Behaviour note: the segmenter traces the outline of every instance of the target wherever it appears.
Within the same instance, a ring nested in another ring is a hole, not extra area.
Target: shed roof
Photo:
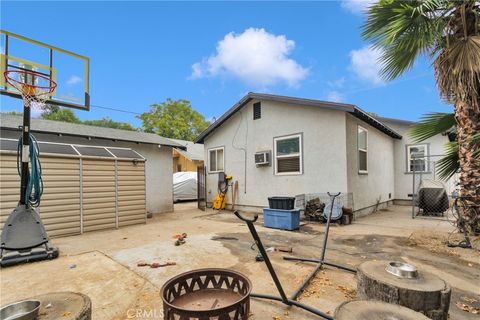
[[[132,142],[168,146],[184,149],[185,147],[176,142],[156,134],[143,132],[109,128],[89,125],[64,122],[33,118],[31,119],[31,131],[40,133],[55,134],[84,137]],[[23,122],[22,116],[1,113],[0,116],[0,128],[6,130],[14,130],[18,131]]]
[[[204,145],[202,144],[198,144],[191,141],[182,140],[176,139],[169,139],[185,147],[187,149],[185,150],[179,150],[180,153],[184,156],[191,160],[205,161],[204,160]]]
[[[276,95],[250,92],[239,101],[218,119],[213,123],[196,138],[194,142],[199,143],[203,143],[206,137],[209,135],[244,106],[252,100],[267,101],[273,101],[297,105],[312,106],[330,110],[335,110],[347,112],[376,128],[382,132],[395,139],[401,139],[402,136],[377,119],[353,104],[347,104],[331,102],[313,99],[309,99]]]

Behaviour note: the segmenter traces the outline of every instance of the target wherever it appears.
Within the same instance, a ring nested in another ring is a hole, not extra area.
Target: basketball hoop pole
[[[20,204],[28,207],[29,205],[28,199],[26,198],[26,194],[29,177],[29,161],[30,141],[30,137],[29,133],[30,129],[31,113],[30,102],[27,100],[24,101],[23,114],[22,139],[21,179],[20,194]]]

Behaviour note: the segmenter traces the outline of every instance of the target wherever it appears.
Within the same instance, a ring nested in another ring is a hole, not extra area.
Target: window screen
[[[358,125],[357,138],[358,160],[358,169],[359,173],[367,173],[368,171],[368,131],[364,128]]]
[[[212,172],[223,172],[224,168],[224,148],[215,148],[217,149],[213,149],[209,150],[209,171]]]
[[[427,145],[413,145],[407,147],[407,158],[408,172],[423,172],[427,171],[426,158],[428,155]]]
[[[259,102],[253,104],[253,119],[256,120],[261,118],[261,103]]]
[[[274,139],[275,147],[275,174],[298,174],[302,173],[302,159],[301,134],[277,138]]]

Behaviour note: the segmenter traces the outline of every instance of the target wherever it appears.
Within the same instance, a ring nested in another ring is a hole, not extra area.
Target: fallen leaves
[[[478,300],[477,299],[465,296],[462,296],[461,299],[465,302],[459,301],[458,300],[455,304],[458,308],[466,312],[468,312],[474,314],[480,314],[480,308],[470,305],[478,302]]]
[[[474,307],[459,301],[454,304],[458,307],[458,308],[464,311],[474,314],[480,314],[480,308]]]

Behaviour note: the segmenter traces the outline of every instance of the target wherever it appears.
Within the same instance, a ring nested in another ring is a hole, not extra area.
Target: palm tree
[[[474,233],[480,232],[480,158],[475,146],[475,135],[480,132],[480,3],[474,0],[411,0],[405,1],[382,0],[369,7],[366,21],[363,27],[363,37],[372,42],[373,47],[381,50],[382,75],[388,80],[395,79],[411,68],[419,55],[426,55],[432,60],[438,89],[442,98],[454,105],[454,115],[458,154],[460,186],[460,194],[468,199],[470,210],[466,211],[467,224]]]

